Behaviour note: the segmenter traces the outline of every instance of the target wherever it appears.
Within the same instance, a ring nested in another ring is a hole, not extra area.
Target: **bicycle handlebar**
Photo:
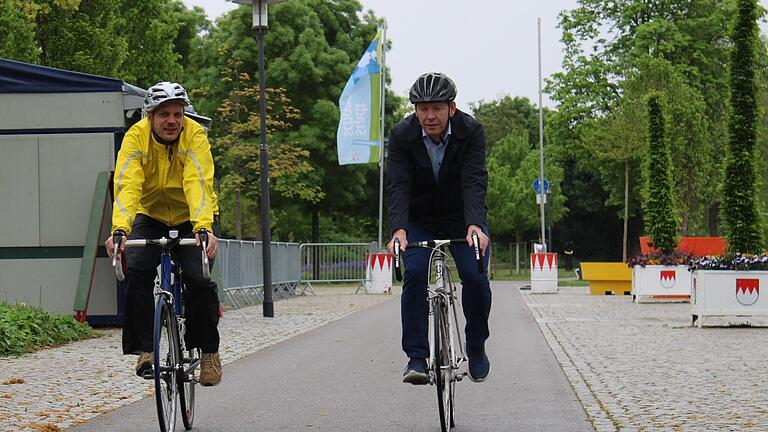
[[[186,238],[180,239],[163,237],[159,239],[131,239],[125,241],[125,247],[144,247],[150,245],[155,245],[165,247],[170,245],[189,246],[197,246],[197,239],[193,238]],[[119,235],[115,235],[113,259],[112,264],[115,269],[116,276],[119,281],[123,281],[125,279],[122,256],[119,249],[120,243]],[[210,272],[209,263],[206,251],[207,245],[207,233],[201,233],[202,257],[202,268],[204,279],[210,279]]]
[[[410,242],[406,245],[406,249],[411,248],[438,248],[446,245],[463,244],[467,244],[466,239],[451,239],[445,240],[433,239],[435,240],[430,240],[414,242]],[[473,231],[472,234],[472,243],[479,273],[484,273],[484,264],[481,256],[479,244],[479,237],[477,233]],[[395,271],[396,281],[402,281],[402,275],[400,265],[400,243],[399,239],[395,238],[393,247],[394,251]]]

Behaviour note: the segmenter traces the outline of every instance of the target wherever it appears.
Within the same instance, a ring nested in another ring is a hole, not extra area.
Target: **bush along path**
[[[5,303],[0,303],[0,357],[16,356],[43,348],[61,345],[70,342],[99,336],[87,324],[78,322],[71,316],[47,313],[43,308],[27,306],[23,304],[12,305]]]

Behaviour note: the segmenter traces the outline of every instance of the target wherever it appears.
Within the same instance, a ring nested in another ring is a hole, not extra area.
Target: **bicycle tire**
[[[447,316],[447,312],[446,307],[442,299],[438,297],[435,301],[433,313],[434,325],[434,330],[433,340],[435,356],[435,379],[437,391],[438,404],[438,408],[442,432],[449,432],[453,422],[452,393],[452,387],[450,356],[450,351],[448,347]]]
[[[196,370],[199,365],[201,354],[200,349],[195,348],[188,351],[189,356],[186,358],[183,357],[183,351],[181,351],[182,355],[182,368],[180,369],[179,394],[180,409],[184,426],[186,430],[190,430],[193,426],[195,410],[195,390],[197,382]]]
[[[171,432],[175,431],[177,409],[178,391],[178,375],[177,370],[179,349],[178,340],[178,330],[175,313],[167,303],[164,296],[158,296],[156,303],[154,321],[153,344],[153,371],[155,387],[155,396],[158,415],[158,421],[161,432]]]

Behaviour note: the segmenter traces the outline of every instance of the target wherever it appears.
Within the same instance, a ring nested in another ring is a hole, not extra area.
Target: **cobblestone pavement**
[[[0,358],[0,431],[15,431],[55,432],[153,394],[151,382],[137,378],[133,373],[136,357],[121,355],[121,331],[117,329],[100,330],[102,337],[45,350],[15,358]],[[301,296],[274,302],[275,318],[263,318],[261,305],[226,312],[219,325],[221,340],[220,351],[223,365],[310,330],[366,307],[393,297],[389,295],[354,295],[355,288],[343,287],[315,287],[316,296]]]
[[[690,304],[686,303],[669,303],[633,304],[630,296],[592,296],[582,287],[561,287],[558,294],[530,294],[529,290],[521,293],[597,431],[768,431],[768,362],[767,328],[740,325],[708,318],[707,325],[720,324],[700,329],[691,326]],[[766,322],[752,322],[763,327]]]

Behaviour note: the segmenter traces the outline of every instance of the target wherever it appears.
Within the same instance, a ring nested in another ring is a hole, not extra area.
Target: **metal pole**
[[[540,243],[544,249],[543,252],[547,252],[545,232],[545,205],[544,170],[544,158],[543,141],[544,137],[543,133],[542,82],[541,43],[541,18],[537,18],[538,26],[538,79],[539,101],[539,134],[540,164],[539,190],[540,198],[540,210],[541,228]]]
[[[380,66],[381,71],[380,76],[380,104],[381,108],[380,113],[380,136],[381,140],[380,153],[379,200],[379,213],[378,236],[378,248],[383,247],[382,239],[383,225],[383,194],[384,172],[384,166],[385,142],[384,138],[385,112],[384,106],[385,98],[385,71],[386,31],[387,27],[385,21],[383,28],[382,38],[380,42],[382,55]]]
[[[257,30],[257,35],[259,50],[259,88],[260,110],[260,133],[261,137],[260,152],[261,184],[262,235],[263,281],[264,298],[263,305],[263,317],[274,317],[274,309],[272,292],[271,269],[271,233],[269,181],[268,148],[266,138],[266,103],[265,80],[264,43],[266,28],[260,26]]]

